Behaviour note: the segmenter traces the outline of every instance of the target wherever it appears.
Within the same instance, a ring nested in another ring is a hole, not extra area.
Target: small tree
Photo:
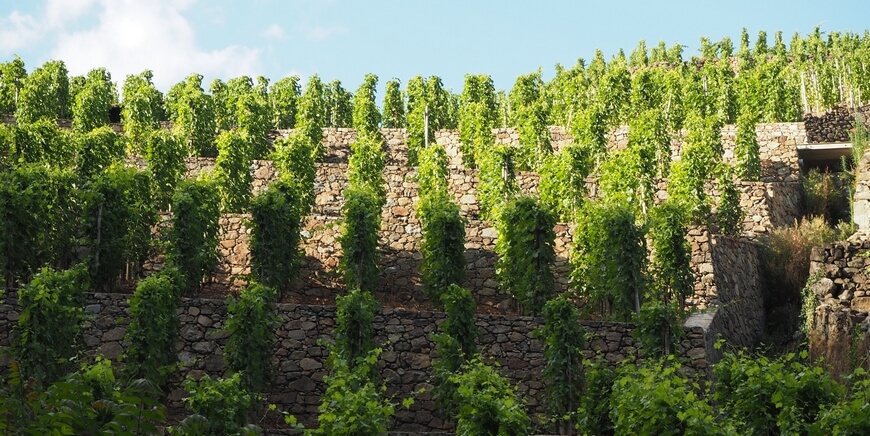
[[[553,295],[555,283],[552,267],[555,260],[554,242],[555,236],[554,227],[556,218],[534,198],[525,196],[507,202],[497,222],[499,234],[496,244],[496,251],[500,255],[496,263],[496,273],[502,289],[517,299],[527,314],[536,315],[540,313],[546,301]]]
[[[461,285],[465,274],[465,223],[460,214],[459,207],[445,196],[434,195],[421,198],[419,207],[422,224],[423,239],[420,250],[423,257],[421,269],[424,287],[431,302],[437,307],[441,307],[441,297],[451,285]]]
[[[291,282],[295,276],[301,263],[300,240],[301,217],[298,205],[300,201],[296,192],[297,187],[289,183],[284,179],[278,179],[252,201],[250,226],[251,231],[250,251],[253,277],[258,281],[277,290],[279,299],[284,290],[288,289]]]
[[[258,283],[250,283],[240,294],[238,300],[231,296],[228,300],[226,325],[224,330],[230,335],[224,350],[224,360],[231,371],[241,373],[242,385],[246,390],[258,392],[266,388],[272,373],[272,358],[276,344],[275,329],[280,321],[275,303],[275,290]]]
[[[377,195],[368,188],[350,187],[344,191],[345,203],[343,207],[343,220],[339,242],[342,248],[342,254],[339,264],[346,284],[349,289],[360,289],[368,291],[376,289],[378,277],[378,259],[377,250],[381,219],[381,202]]]
[[[173,195],[172,202],[172,223],[168,235],[167,263],[178,268],[183,280],[182,293],[192,293],[199,290],[203,279],[217,266],[218,260],[217,252],[220,208],[220,199],[214,182],[207,179],[189,179],[181,182]]]
[[[125,352],[124,363],[124,371],[128,379],[144,378],[159,386],[165,385],[173,372],[176,359],[176,345],[180,324],[177,312],[180,306],[179,280],[176,269],[167,268],[139,282],[133,296],[130,300],[130,324],[127,329],[126,338],[130,343]]]
[[[546,361],[546,366],[542,374],[546,384],[546,401],[550,417],[557,422],[560,434],[573,434],[574,425],[577,421],[575,415],[580,405],[581,396],[585,388],[583,364],[583,350],[585,339],[585,332],[579,321],[580,314],[575,305],[564,295],[547,302],[543,309],[544,325],[537,333],[544,343],[544,354]]]
[[[50,268],[45,268],[27,285],[19,290],[19,301],[22,311],[15,328],[16,336],[11,351],[19,366],[22,379],[33,378],[39,385],[45,386],[69,372],[76,365],[75,361],[83,342],[81,327],[83,319],[84,293],[89,287],[87,268],[84,263],[65,271],[56,271]]]
[[[225,212],[240,213],[247,208],[250,200],[253,178],[251,167],[253,163],[251,145],[248,137],[236,131],[228,131],[221,134],[217,140],[217,144],[219,152],[215,164],[214,174],[220,190],[222,208]]]

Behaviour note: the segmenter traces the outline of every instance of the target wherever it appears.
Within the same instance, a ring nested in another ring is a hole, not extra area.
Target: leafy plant
[[[554,230],[555,220],[553,214],[532,197],[522,196],[506,203],[497,222],[499,236],[496,243],[496,251],[499,255],[496,265],[496,273],[501,289],[516,297],[526,314],[539,315],[546,302],[554,293],[555,281],[552,268],[556,258],[554,247],[555,234]]]
[[[124,359],[124,373],[128,379],[144,378],[158,386],[164,386],[175,369],[176,355],[176,345],[180,324],[178,314],[180,303],[180,278],[176,269],[167,268],[138,282],[136,289],[130,301],[130,324],[127,328],[125,339],[131,344],[126,348]]]
[[[72,109],[72,126],[74,131],[81,132],[89,132],[97,128],[107,125],[109,121],[109,109],[116,98],[110,75],[105,68],[97,68],[88,73],[82,88],[76,95]]]
[[[550,136],[546,123],[548,115],[546,106],[542,100],[543,83],[540,69],[538,72],[519,76],[510,92],[509,97],[512,113],[512,119],[519,133],[520,149],[518,162],[522,169],[537,170],[547,155],[553,151],[550,142]]]
[[[343,207],[343,220],[339,239],[342,249],[342,255],[338,263],[348,289],[359,289],[370,291],[376,289],[378,274],[378,259],[377,250],[381,219],[380,199],[370,189],[350,187],[344,191],[345,203]]]
[[[273,162],[277,168],[279,176],[284,182],[295,186],[298,213],[302,216],[307,215],[314,204],[314,183],[317,169],[315,162],[318,146],[310,142],[309,138],[303,135],[297,130],[286,139],[280,138],[274,142],[275,151],[272,157]]]
[[[181,182],[173,195],[172,206],[172,224],[168,233],[167,263],[178,268],[183,278],[182,293],[192,293],[199,290],[203,279],[217,266],[218,259],[217,252],[220,209],[220,202],[216,186],[213,181],[206,179],[189,179]]]
[[[422,280],[429,299],[437,307],[441,306],[441,297],[452,284],[461,285],[465,274],[465,222],[460,215],[459,207],[444,195],[433,195],[421,198],[419,208],[422,224],[422,230],[423,238],[420,249],[423,258],[421,266]]]
[[[243,388],[249,391],[262,391],[269,383],[272,372],[272,358],[276,344],[275,329],[280,321],[275,303],[275,290],[255,282],[248,285],[240,294],[238,300],[231,296],[227,300],[228,315],[224,329],[230,336],[224,348],[224,360],[231,371],[241,373]]]
[[[416,176],[415,178],[418,184],[418,194],[421,199],[447,195],[449,175],[447,155],[444,147],[438,144],[433,144],[419,151],[419,163]]]
[[[476,341],[478,330],[475,324],[475,303],[471,292],[452,283],[441,296],[441,302],[447,315],[446,320],[439,325],[439,332],[431,337],[436,345],[437,358],[432,361],[434,387],[433,394],[438,409],[444,417],[455,417],[459,411],[459,405],[457,397],[457,384],[452,377],[463,370],[463,365],[478,355]]]
[[[252,159],[263,159],[271,152],[269,142],[268,133],[272,126],[271,109],[267,96],[257,91],[252,91],[239,97],[237,104],[236,111],[238,131],[241,132],[249,143],[249,151]],[[218,142],[219,158],[220,156],[220,140],[221,136],[218,136]]]
[[[401,84],[399,80],[394,78],[386,82],[385,87],[383,107],[383,122],[382,124],[384,128],[401,128],[405,126],[405,108],[400,88]]]
[[[870,429],[870,414],[866,413],[870,400],[870,380],[863,369],[857,368],[850,378],[851,385],[848,394],[843,396],[838,403],[826,407],[818,414],[815,422],[809,429],[809,435],[822,435],[827,434],[839,436],[855,436],[867,433]]]
[[[378,110],[375,100],[375,96],[378,78],[373,74],[366,74],[363,82],[358,89],[354,97],[353,108],[353,125],[357,132],[358,137],[358,141],[368,139],[377,140],[381,138],[378,128],[381,121],[381,115]]]
[[[76,149],[75,163],[76,171],[84,183],[104,171],[113,164],[121,161],[124,156],[124,146],[119,137],[111,127],[104,126],[82,134],[75,135]]]
[[[842,185],[850,186],[844,181],[848,180],[844,173],[821,172],[817,169],[813,168],[806,173],[801,179],[801,184],[803,195],[805,215],[812,217],[822,217],[832,227],[837,225],[837,223],[850,220],[850,207],[848,194]]]
[[[728,166],[723,166],[719,171],[717,179],[717,183],[720,193],[720,198],[715,217],[718,228],[721,233],[731,236],[738,236],[742,229],[742,225],[745,212],[740,204],[740,192],[733,180],[732,176],[733,172],[732,167]]]
[[[336,79],[328,83],[323,92],[323,99],[325,106],[325,120],[324,127],[349,127],[353,126],[353,111],[354,113],[353,101],[354,95],[343,88],[340,80]]]
[[[202,75],[192,74],[183,81],[173,86],[167,94],[165,101],[166,111],[173,124],[173,131],[183,139],[190,156],[217,156],[217,150],[214,143],[216,130],[215,107],[212,97],[206,94],[202,88]]]
[[[686,224],[688,217],[684,206],[672,200],[668,200],[652,210],[651,215],[652,220],[649,235],[652,246],[653,257],[650,269],[654,280],[653,288],[656,294],[654,299],[666,305],[675,302],[681,310],[685,308],[685,300],[694,290],[694,279],[691,267],[691,248],[686,236],[688,230]]]
[[[41,162],[55,168],[66,168],[73,157],[74,152],[70,136],[59,128],[55,120],[41,119],[31,124],[19,123],[14,130],[14,142],[9,152],[13,165]]]
[[[250,246],[252,274],[257,281],[275,289],[279,298],[284,290],[288,289],[291,282],[295,276],[302,261],[302,254],[299,246],[300,242],[301,216],[299,208],[300,199],[297,193],[297,187],[283,179],[278,179],[252,201],[250,222],[251,236]]]
[[[23,60],[17,54],[13,59],[7,62],[0,63],[0,113],[5,114],[14,114],[16,111],[17,103],[23,83],[27,76],[27,74]]]
[[[68,118],[70,114],[70,99],[68,71],[63,61],[53,60],[45,63],[33,71],[30,75],[23,79],[23,84],[18,94],[17,106],[15,114],[17,123],[29,124],[42,119],[54,121],[60,118]]]
[[[237,131],[228,131],[220,134],[217,139],[218,156],[215,162],[214,176],[220,192],[222,211],[233,213],[240,213],[247,209],[250,199],[253,180],[253,175],[251,171],[251,166],[253,162],[252,147],[249,137]]]
[[[612,390],[617,375],[613,370],[600,362],[592,362],[587,364],[584,371],[586,388],[580,400],[580,406],[577,411],[577,426],[580,434],[591,435],[613,435],[613,422],[610,415]]]
[[[634,316],[635,329],[633,335],[641,345],[647,356],[654,357],[664,357],[669,355],[674,351],[676,346],[685,335],[683,328],[683,311],[675,301],[650,300],[644,303],[639,313]]]
[[[20,376],[24,379],[33,378],[39,386],[47,386],[74,368],[83,341],[81,327],[83,319],[84,295],[89,286],[89,280],[86,264],[80,264],[73,268],[65,271],[56,271],[47,267],[34,277],[31,282],[19,290],[19,304],[23,307],[15,329],[16,335],[10,351],[20,366]]]
[[[456,430],[456,435],[524,435],[530,433],[531,421],[524,409],[524,403],[517,395],[514,387],[491,366],[485,364],[479,359],[475,359],[468,363],[462,372],[451,377],[451,381],[457,385],[457,399],[459,407]]]
[[[297,106],[301,91],[298,75],[292,75],[281,79],[273,83],[269,91],[273,117],[273,126],[278,129],[290,129],[296,126]]]
[[[386,202],[386,189],[383,174],[386,158],[384,153],[382,140],[372,137],[363,136],[350,145],[351,153],[348,164],[348,181],[351,187],[363,188],[372,192],[377,196],[379,207],[383,207]]]
[[[460,99],[459,120],[460,148],[465,166],[474,168],[476,150],[479,150],[478,146],[483,146],[492,142],[492,130],[496,125],[498,120],[496,99],[494,86],[491,77],[486,75],[472,75],[466,74],[464,85]]]
[[[576,413],[581,404],[581,398],[585,386],[583,356],[583,349],[586,335],[583,327],[579,324],[580,314],[574,303],[564,296],[547,301],[543,308],[544,325],[536,333],[544,343],[544,354],[546,365],[542,373],[542,377],[545,383],[547,408],[551,419],[557,423],[560,434],[570,434],[576,422]]]
[[[155,130],[145,136],[144,141],[144,156],[147,163],[147,169],[151,176],[152,184],[152,194],[159,209],[164,211],[171,202],[173,193],[183,178],[186,170],[185,153],[181,138],[171,131],[163,130]]]
[[[339,360],[343,360],[347,362],[348,367],[353,368],[363,363],[374,347],[373,321],[378,305],[376,301],[369,291],[357,289],[352,289],[345,295],[336,297],[336,327],[334,332],[336,344],[334,352]]]
[[[236,373],[231,376],[219,379],[213,379],[208,375],[204,375],[200,380],[185,379],[181,386],[189,393],[184,399],[186,407],[194,413],[200,415],[206,419],[207,423],[204,434],[211,435],[237,434],[247,422],[247,413],[258,397],[246,391],[242,384],[241,373]]]
[[[737,130],[734,153],[737,159],[737,175],[740,180],[751,181],[756,181],[760,180],[762,171],[760,157],[760,152],[756,134],[756,115],[748,112],[740,114],[737,120]]]
[[[479,183],[477,187],[477,197],[480,208],[480,215],[482,219],[497,220],[501,206],[510,200],[519,190],[516,180],[514,148],[504,145],[497,145],[483,150],[477,157]]]
[[[669,179],[668,193],[676,199],[689,207],[691,217],[696,221],[701,222],[705,221],[710,212],[709,200],[705,190],[705,184],[707,180],[713,178],[714,172],[722,158],[722,149],[720,131],[720,125],[712,118],[706,120],[691,116],[687,122],[688,133],[680,161],[672,163],[671,177]]]
[[[162,107],[163,95],[152,82],[153,74],[151,70],[145,70],[137,75],[127,75],[126,79],[122,88],[123,102],[121,113],[124,126],[124,131],[127,136],[130,149],[138,153],[147,152],[146,138],[160,128],[160,120],[166,118]]]
[[[324,101],[324,89],[323,84],[316,74],[309,78],[304,92],[297,103],[298,110],[296,124],[296,129],[309,140],[310,144],[315,145],[315,160],[320,160],[325,153],[325,149],[323,145],[323,133],[324,121],[326,114],[326,109]]]
[[[582,207],[587,189],[585,179],[589,172],[588,159],[582,147],[572,144],[563,148],[558,152],[547,157],[542,164],[540,172],[540,179],[539,190],[541,203],[554,212],[561,221],[568,222],[573,221]]]

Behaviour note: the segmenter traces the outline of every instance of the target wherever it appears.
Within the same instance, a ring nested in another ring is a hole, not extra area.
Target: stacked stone
[[[848,307],[854,311],[866,314],[870,311],[870,282],[867,269],[870,264],[870,258],[866,253],[870,252],[870,240],[863,235],[859,234],[854,238],[847,241],[836,242],[827,246],[813,248],[811,255],[811,274],[823,274],[823,278],[813,286],[813,290],[823,303],[835,307],[839,306]]]
[[[834,107],[828,112],[819,116],[808,114],[805,115],[803,120],[807,130],[808,142],[813,143],[824,143],[847,142],[850,140],[849,132],[852,128],[854,117],[851,111],[845,105],[839,105]]]

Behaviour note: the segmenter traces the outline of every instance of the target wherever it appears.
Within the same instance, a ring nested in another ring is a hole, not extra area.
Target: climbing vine
[[[541,375],[545,383],[547,410],[557,423],[560,434],[571,434],[576,421],[576,413],[580,406],[581,397],[585,387],[583,355],[586,332],[579,322],[580,314],[574,303],[564,295],[547,302],[543,308],[544,325],[536,333],[544,343],[544,356],[546,365]]]
[[[442,301],[441,297],[451,285],[462,285],[465,273],[465,223],[460,214],[459,207],[444,195],[434,195],[422,197],[419,206],[419,213],[421,217],[423,238],[420,249],[423,258],[421,266],[421,271],[424,288],[431,302],[437,307],[441,307]]]
[[[243,389],[254,392],[262,392],[270,380],[272,372],[272,358],[276,344],[275,329],[280,321],[275,303],[275,290],[258,283],[250,283],[239,295],[238,299],[230,296],[228,300],[226,325],[224,331],[230,335],[224,348],[224,360],[229,370],[241,374]]]
[[[202,75],[192,74],[183,81],[173,86],[167,94],[165,104],[169,119],[173,124],[173,129],[184,141],[189,155],[210,157],[218,155],[214,142],[216,129],[215,110],[215,104],[211,96],[206,94],[202,88]]]
[[[123,102],[121,113],[124,126],[124,132],[128,139],[129,147],[134,152],[142,153],[146,148],[145,144],[147,136],[152,132],[160,128],[160,120],[164,118],[162,105],[163,95],[155,86],[152,80],[153,74],[151,70],[146,70],[137,75],[128,75],[122,88]]]
[[[378,237],[381,221],[381,198],[369,188],[352,186],[344,191],[345,203],[342,210],[343,218],[339,240],[342,250],[339,266],[348,289],[361,289],[365,291],[376,290],[378,275],[377,257]]]
[[[246,136],[236,131],[228,131],[220,134],[217,140],[218,156],[215,162],[214,176],[220,191],[222,210],[226,212],[240,213],[247,209],[250,200],[253,178],[251,167],[253,162],[251,144]]]
[[[186,169],[184,148],[181,140],[175,133],[165,130],[155,130],[146,136],[144,148],[144,156],[147,163],[147,168],[151,176],[152,184],[152,194],[159,209],[165,211],[171,201],[173,193],[185,174]]]
[[[382,139],[378,129],[381,121],[381,115],[377,107],[375,97],[378,78],[375,74],[366,74],[363,82],[358,89],[354,97],[353,104],[353,125],[357,132],[358,137],[358,141],[368,139],[375,140]]]
[[[384,128],[400,128],[405,127],[406,121],[404,103],[400,87],[402,82],[395,78],[386,82],[383,105],[383,122],[382,124]]]
[[[75,96],[72,108],[72,126],[74,131],[81,132],[87,132],[109,124],[109,110],[112,104],[117,98],[114,94],[114,90],[110,75],[105,68],[97,68],[89,72],[86,77],[83,88]]]
[[[176,359],[176,345],[180,323],[177,313],[181,302],[177,271],[169,268],[148,277],[138,282],[136,289],[130,301],[130,324],[127,328],[125,339],[131,343],[126,349],[124,357],[124,372],[127,378],[132,379],[144,378],[159,386],[164,386],[173,372]]]
[[[298,106],[298,102],[301,92],[301,88],[299,82],[299,76],[293,75],[281,79],[273,83],[269,91],[273,117],[273,126],[277,129],[291,129],[296,126],[296,122]]]
[[[279,179],[271,184],[252,201],[250,225],[251,232],[250,249],[252,274],[257,281],[276,290],[279,298],[283,291],[287,290],[291,282],[295,277],[302,260],[302,254],[299,246],[300,238],[301,219],[297,187],[284,179]]]
[[[168,234],[167,263],[177,268],[183,279],[182,293],[190,294],[199,290],[204,277],[208,277],[218,262],[217,248],[220,212],[220,198],[214,181],[207,179],[186,179],[179,184],[172,198],[172,222]]]

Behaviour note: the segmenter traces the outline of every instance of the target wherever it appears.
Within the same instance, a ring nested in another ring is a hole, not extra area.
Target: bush
[[[509,202],[505,205],[497,223],[499,234],[496,244],[496,251],[499,255],[496,265],[496,274],[502,290],[507,292],[518,300],[526,314],[535,315],[540,313],[545,303],[554,294],[555,282],[552,267],[556,257],[554,249],[555,231],[555,216],[532,197],[523,196]]]
[[[851,376],[851,385],[847,396],[843,396],[838,403],[826,407],[818,416],[817,421],[809,428],[809,434],[813,435],[856,436],[870,434],[870,414],[868,410],[870,406],[870,380],[864,370],[859,368]]]
[[[345,295],[336,297],[336,319],[335,336],[336,346],[335,353],[339,359],[345,359],[350,368],[356,367],[374,347],[373,321],[378,305],[370,292],[357,289],[353,289]]]
[[[358,89],[353,100],[353,125],[360,139],[372,139],[379,140],[381,137],[378,128],[381,121],[381,115],[378,110],[375,100],[375,96],[378,78],[375,74],[366,74],[363,82]]]
[[[277,290],[279,299],[283,291],[288,289],[297,272],[302,260],[302,254],[299,247],[300,239],[301,217],[299,213],[299,198],[296,187],[282,179],[278,179],[252,201],[250,226],[251,238],[249,246],[251,255],[252,274],[256,280]]]
[[[664,357],[671,354],[675,350],[675,346],[685,336],[683,328],[683,311],[675,301],[665,302],[658,300],[653,300],[645,303],[638,314],[634,318],[635,327],[633,335],[638,341],[645,352],[645,356],[656,357]]]
[[[716,224],[720,233],[735,237],[739,236],[742,230],[745,213],[740,204],[740,200],[741,194],[732,177],[733,171],[731,167],[723,166],[717,178],[717,183],[720,194],[720,197],[715,216]]]
[[[174,191],[184,176],[186,170],[185,157],[185,152],[180,139],[177,135],[169,131],[161,130],[156,130],[144,136],[144,155],[152,181],[152,193],[160,210],[165,210],[170,203]]]
[[[573,221],[577,216],[583,204],[586,191],[585,178],[590,169],[588,159],[582,148],[576,145],[569,145],[558,152],[545,158],[540,171],[540,181],[539,190],[542,202],[557,214],[559,220],[566,222]]]
[[[421,198],[419,209],[421,218],[423,239],[420,249],[423,258],[421,267],[422,279],[427,295],[435,307],[441,307],[442,302],[441,297],[452,284],[461,285],[465,275],[465,223],[460,214],[459,207],[442,195],[429,198],[425,197]]]
[[[120,138],[111,127],[104,126],[87,132],[75,135],[76,148],[75,163],[76,171],[84,184],[105,170],[113,164],[122,161],[124,157],[124,145]]]
[[[39,386],[47,386],[73,369],[83,342],[81,327],[83,319],[84,296],[89,287],[89,279],[85,263],[65,271],[56,271],[50,268],[45,268],[27,285],[19,290],[19,303],[22,309],[15,330],[16,335],[11,351],[18,363],[22,379],[33,378]]]
[[[238,300],[231,296],[227,299],[228,315],[224,329],[230,336],[224,348],[224,359],[229,370],[242,373],[242,386],[249,391],[261,391],[268,385],[272,372],[272,358],[276,344],[275,329],[280,321],[275,303],[275,290],[257,283],[250,283],[240,294]]]
[[[41,119],[33,123],[27,124],[20,121],[14,129],[14,143],[8,153],[13,165],[19,165],[27,163],[44,163],[54,168],[65,168],[73,158],[74,152],[69,134],[58,127],[56,121],[52,119]]]
[[[218,379],[213,379],[209,376],[205,375],[197,381],[190,378],[185,379],[181,386],[189,393],[184,399],[185,406],[194,413],[202,416],[208,421],[204,434],[217,436],[221,435],[236,434],[247,423],[247,414],[257,397],[249,393],[243,388],[240,373],[236,373],[229,377]]]
[[[172,207],[172,224],[168,233],[167,264],[177,267],[183,279],[182,293],[191,293],[199,290],[204,277],[208,276],[218,263],[217,249],[220,211],[219,206],[220,202],[214,182],[206,179],[189,179],[181,182],[173,196]]]
[[[214,144],[216,127],[214,103],[211,96],[205,93],[201,85],[203,76],[198,74],[192,74],[183,81],[173,86],[167,94],[165,101],[166,111],[173,124],[173,129],[183,140],[190,155],[195,156],[217,156],[217,151]]]
[[[457,385],[457,402],[459,412],[457,418],[456,434],[465,436],[490,435],[525,435],[530,433],[531,421],[524,409],[524,402],[518,397],[514,387],[492,367],[485,364],[478,358],[465,365],[461,373],[452,376],[451,381]]]
[[[430,144],[430,147],[420,149],[418,158],[419,162],[416,178],[419,187],[418,194],[421,201],[426,198],[430,197],[447,195],[449,174],[446,150],[441,145],[435,144]]]
[[[547,302],[543,309],[544,324],[536,333],[544,343],[544,356],[546,363],[542,376],[545,383],[547,408],[551,419],[558,423],[560,435],[569,433],[576,422],[576,415],[585,386],[583,366],[583,350],[586,334],[579,322],[580,315],[575,305],[567,297],[563,296]]]
[[[74,131],[81,132],[88,132],[109,124],[109,110],[116,97],[110,74],[103,68],[98,68],[88,72],[83,88],[75,95],[75,99],[72,109],[72,126]]]
[[[362,189],[350,187],[344,191],[345,203],[343,207],[343,214],[344,218],[339,239],[342,250],[339,266],[348,289],[361,289],[367,291],[376,289],[378,277],[378,261],[377,250],[381,219],[381,203],[379,197],[369,189]]]
[[[137,75],[127,75],[122,88],[123,103],[121,112],[125,134],[129,140],[130,149],[138,153],[147,149],[144,144],[147,136],[160,129],[160,120],[164,119],[165,115],[162,107],[163,95],[152,82],[153,74],[151,70],[145,70]]]
[[[616,373],[606,366],[600,363],[591,363],[585,370],[586,389],[580,400],[580,406],[577,411],[577,422],[580,434],[589,435],[613,435],[613,423],[610,416],[611,400],[613,385],[616,378]]]
[[[296,186],[298,215],[304,216],[309,213],[314,203],[314,182],[317,170],[315,163],[317,147],[304,136],[299,133],[295,132],[286,139],[277,139],[274,144],[275,150],[272,157],[274,164],[278,170],[279,178]]]
[[[514,164],[514,148],[501,144],[485,148],[476,148],[478,154],[474,157],[479,168],[478,174],[479,182],[477,186],[477,197],[480,209],[480,218],[487,220],[497,220],[502,205],[515,196],[519,189],[516,180]]]
[[[694,279],[691,267],[691,246],[686,238],[687,230],[686,222],[688,218],[684,206],[673,201],[666,201],[651,211],[651,220],[652,224],[649,234],[653,250],[653,256],[651,268],[655,282],[654,289],[657,294],[655,298],[666,304],[675,301],[682,310],[685,305],[685,298],[693,292],[694,286]]]
[[[478,332],[475,322],[475,303],[471,292],[456,285],[450,285],[441,297],[447,316],[446,320],[440,324],[438,334],[433,335],[433,340],[436,345],[437,358],[432,363],[434,388],[433,393],[438,409],[444,417],[454,417],[459,411],[456,393],[457,386],[452,377],[462,370],[463,365],[477,356],[476,340]]]
[[[176,270],[168,268],[139,282],[130,301],[130,324],[127,329],[126,338],[130,343],[125,352],[124,369],[127,378],[132,379],[144,378],[158,386],[164,386],[175,369],[174,364],[176,360],[176,345],[180,324],[177,312],[180,306],[180,279]]]
[[[355,142],[350,145],[351,152],[348,165],[348,182],[351,187],[368,189],[377,196],[379,207],[383,207],[386,202],[386,193],[385,182],[383,178],[383,172],[385,165],[385,156],[382,147],[382,140],[379,138],[363,136]]]
[[[215,162],[214,176],[218,184],[221,200],[221,207],[224,212],[235,213],[241,213],[247,209],[250,200],[253,178],[251,167],[253,162],[252,151],[252,145],[247,136],[235,131],[228,131],[220,134],[217,140],[218,156]]]
[[[833,174],[829,172],[820,173],[818,169],[813,168],[801,179],[802,183],[804,203],[804,214],[811,217],[822,217],[829,226],[835,226],[840,222],[850,220],[850,208],[848,192],[849,180],[842,180],[841,175]]]

